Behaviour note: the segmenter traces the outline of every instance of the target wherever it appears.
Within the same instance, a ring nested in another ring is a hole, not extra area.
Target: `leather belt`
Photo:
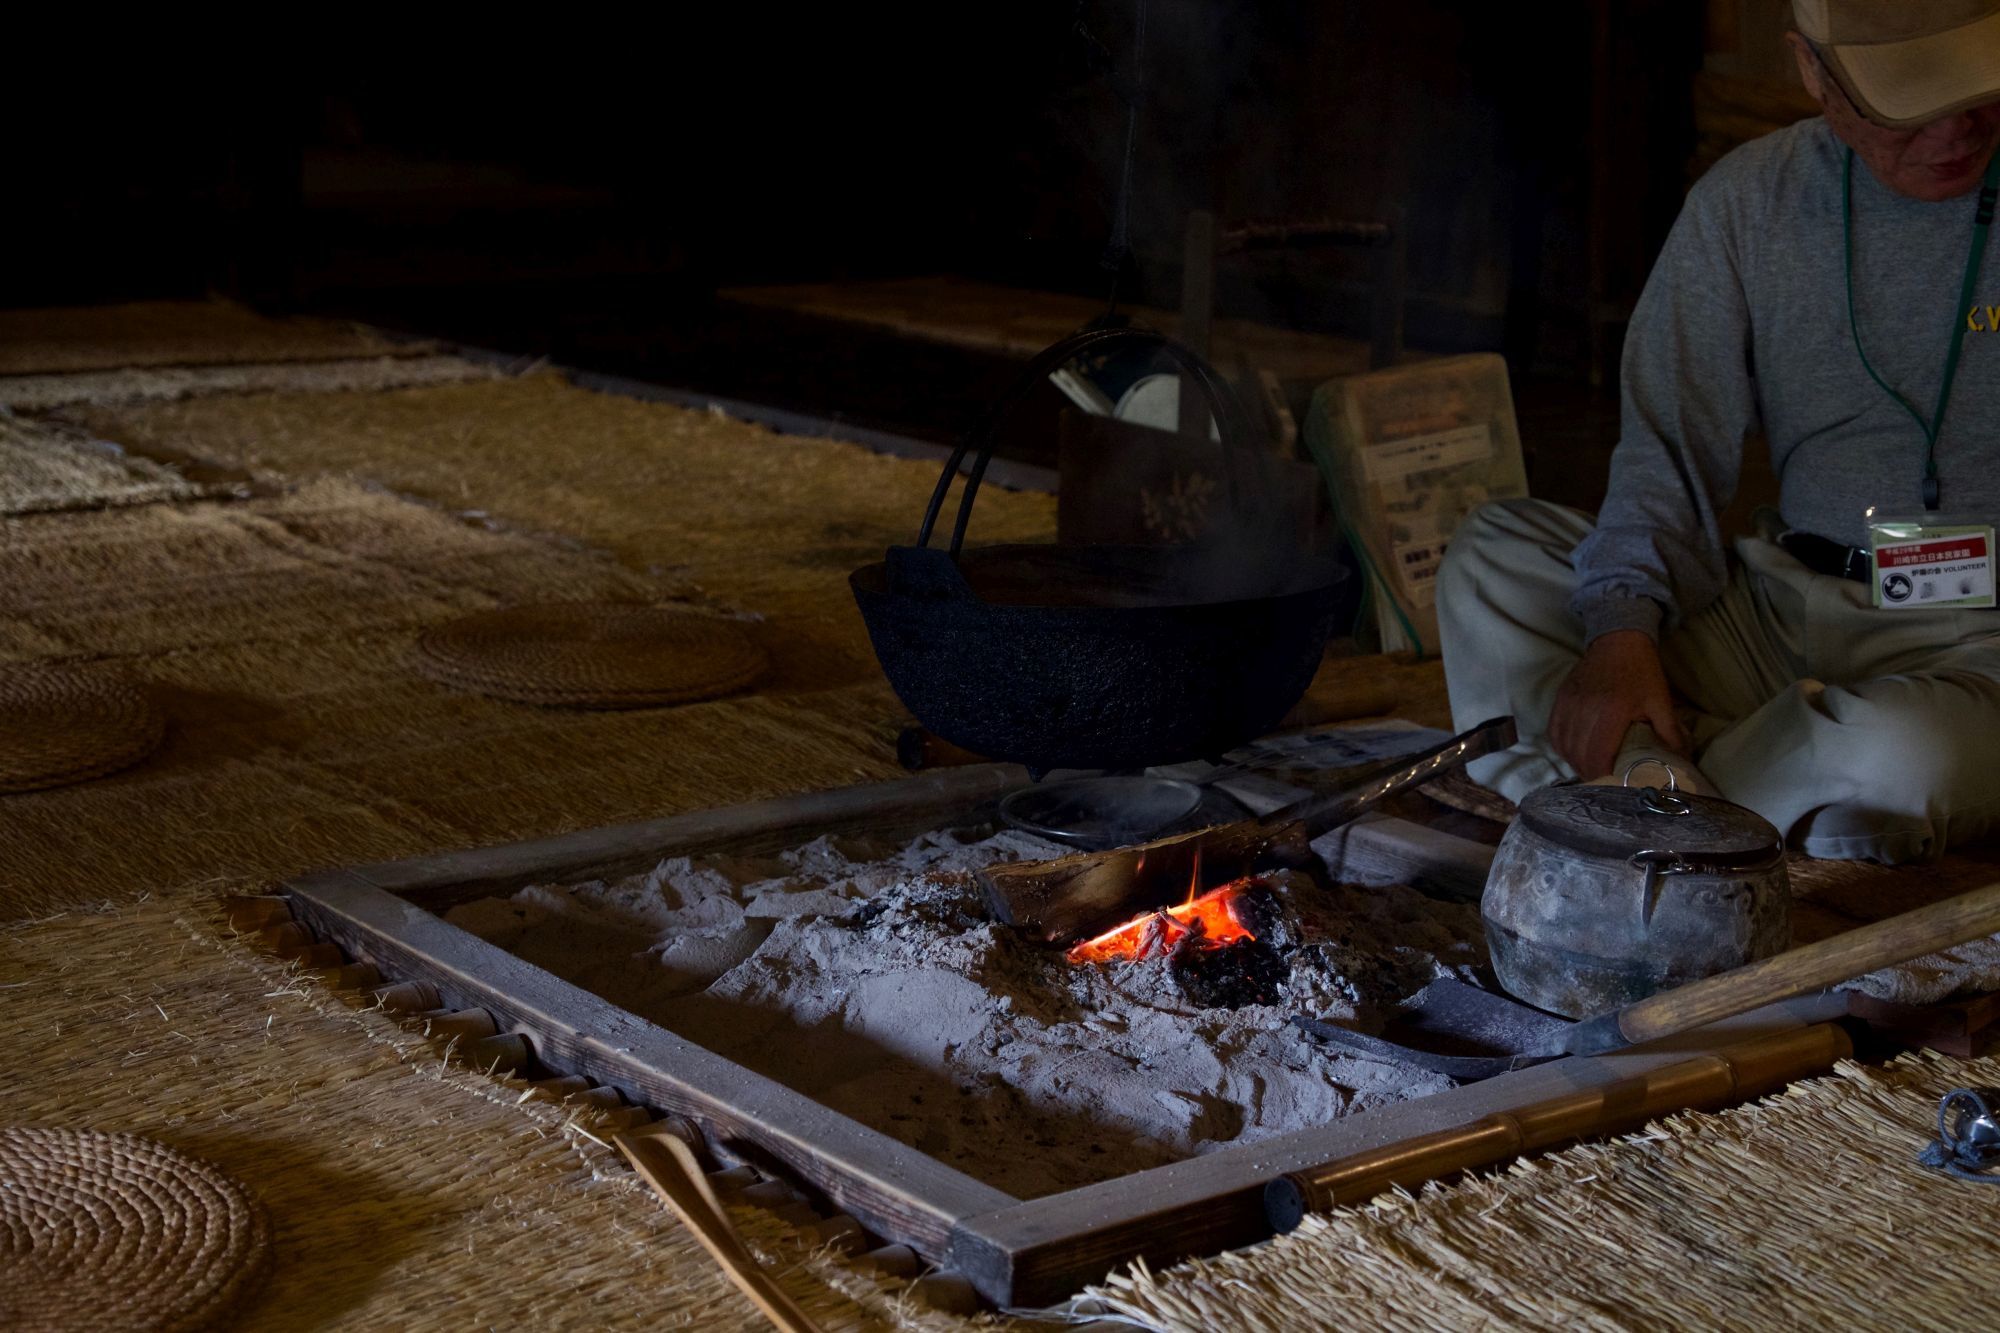
[[[1778,536],[1778,544],[1802,564],[1819,574],[1851,580],[1865,584],[1871,583],[1871,555],[1869,549],[1850,546],[1805,531],[1789,530]]]

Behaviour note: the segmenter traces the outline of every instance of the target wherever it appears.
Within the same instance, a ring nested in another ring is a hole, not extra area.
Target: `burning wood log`
[[[1098,934],[1141,912],[1178,902],[1261,869],[1309,862],[1309,841],[1364,812],[1383,799],[1514,743],[1516,733],[1510,717],[1489,721],[1409,761],[1399,761],[1338,792],[1309,798],[1259,819],[1216,826],[1111,851],[1078,853],[1042,862],[995,865],[978,873],[995,918],[1053,943],[1066,944]]]
[[[978,873],[996,919],[1053,943],[1067,944],[1092,937],[1147,909],[1170,906],[1211,887],[1238,879],[1267,864],[1300,864],[1308,854],[1304,827],[1291,821],[1273,828],[1255,820],[1167,837],[1110,852],[1079,853],[1048,861],[999,864]]]

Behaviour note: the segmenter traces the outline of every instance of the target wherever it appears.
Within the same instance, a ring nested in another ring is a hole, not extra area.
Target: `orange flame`
[[[1198,935],[1198,948],[1217,948],[1246,939],[1255,939],[1254,931],[1236,914],[1235,906],[1247,881],[1239,880],[1204,893],[1197,893],[1198,876],[1186,902],[1171,908],[1140,914],[1119,926],[1071,947],[1065,956],[1070,963],[1100,963],[1123,959],[1139,960],[1168,954],[1191,934]]]

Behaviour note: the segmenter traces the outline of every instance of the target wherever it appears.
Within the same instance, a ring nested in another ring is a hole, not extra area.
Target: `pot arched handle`
[[[1164,352],[1197,383],[1215,420],[1225,456],[1242,445],[1244,427],[1242,410],[1232,390],[1211,365],[1192,350],[1160,333],[1136,328],[1098,328],[1075,333],[1037,354],[1003,395],[985,424],[959,444],[947,462],[927,506],[916,546],[926,548],[952,482],[968,454],[977,454],[963,490],[949,549],[954,558],[960,553],[975,498],[998,438],[1000,426],[1038,384],[1074,357],[1114,342],[1131,342],[1151,345]]]

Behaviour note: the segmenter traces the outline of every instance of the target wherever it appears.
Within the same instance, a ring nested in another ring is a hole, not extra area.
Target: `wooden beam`
[[[1915,1005],[1885,1001],[1858,991],[1846,992],[1851,1015],[1885,1037],[1903,1045],[1924,1048],[1963,1058],[1981,1054],[1990,1040],[1993,1028],[2000,1023],[2000,992],[1926,1005]]]
[[[590,1077],[639,1102],[694,1121],[725,1155],[781,1164],[873,1230],[963,1272],[990,1301],[1032,1305],[1060,1298],[1136,1256],[1163,1263],[1254,1241],[1268,1234],[1260,1197],[1272,1178],[1455,1126],[1561,1093],[1599,1088],[1727,1042],[1824,1020],[1847,1003],[1841,995],[1794,1001],[1643,1048],[1558,1062],[1058,1195],[1023,1202],[615,1006],[443,921],[431,909],[536,882],[562,882],[649,868],[665,855],[780,845],[843,828],[930,827],[980,817],[980,807],[1026,778],[1019,768],[983,766],[947,770],[887,784],[764,802],[498,848],[304,876],[284,886],[303,925],[395,981],[428,983],[427,1001],[491,1012],[500,1031],[524,1035],[538,1060],[559,1072]],[[1245,790],[1253,803],[1284,800],[1291,792]],[[1247,774],[1224,783],[1260,787],[1269,781]]]
[[[434,910],[556,879],[572,882],[644,872],[666,857],[696,851],[715,852],[783,847],[792,836],[804,830],[807,838],[864,828],[887,836],[924,831],[944,819],[973,818],[987,804],[1030,781],[1026,770],[1016,765],[980,764],[941,769],[887,782],[797,795],[502,845],[350,867],[344,873]]]
[[[329,870],[285,884],[301,919],[317,934],[397,979],[431,981],[453,1007],[480,1007],[492,1013],[502,1031],[523,1033],[540,1061],[567,1074],[581,1074],[618,1089],[632,1101],[693,1119],[710,1135],[739,1154],[747,1144],[802,1176],[864,1224],[935,1259],[942,1258],[954,1226],[968,1216],[1008,1208],[1016,1199],[545,972],[349,872]]]
[[[1776,1005],[1660,1043],[1587,1058],[1573,1057],[1464,1086],[1425,1098],[1349,1116],[1326,1125],[1220,1151],[1057,1195],[1027,1201],[961,1222],[952,1239],[948,1265],[967,1276],[988,1298],[1035,1306],[1061,1299],[1120,1265],[1142,1257],[1155,1267],[1260,1241],[1271,1234],[1262,1203],[1264,1188],[1273,1178],[1365,1151],[1470,1123],[1485,1116],[1562,1094],[1610,1085],[1724,1045],[1832,1019],[1845,1009],[1840,996],[1817,996]]]
[[[1315,844],[1334,878],[1342,882],[1376,886],[1408,885],[1436,897],[1461,902],[1479,901],[1497,848],[1408,820],[1378,813],[1365,815]]]

